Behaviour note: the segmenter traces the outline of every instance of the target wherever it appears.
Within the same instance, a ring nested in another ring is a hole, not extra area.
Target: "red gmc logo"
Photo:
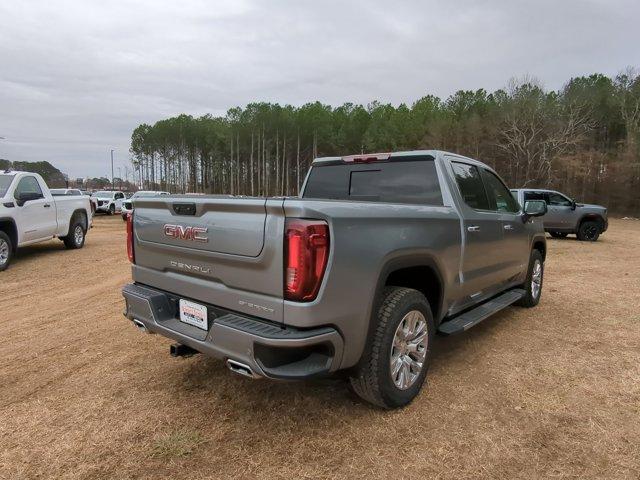
[[[209,229],[205,227],[195,227],[169,224],[165,224],[163,228],[165,236],[176,239],[200,242],[204,243],[208,242],[208,237],[205,235]]]

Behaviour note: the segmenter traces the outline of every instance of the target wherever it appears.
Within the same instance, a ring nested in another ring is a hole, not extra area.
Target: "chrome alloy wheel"
[[[0,239],[0,266],[2,266],[6,264],[9,258],[9,246],[7,242],[3,239]]]
[[[415,382],[419,376],[422,370],[426,356],[428,341],[428,329],[427,322],[424,315],[419,310],[410,310],[403,318],[396,329],[393,340],[390,356],[390,371],[391,377],[396,387],[402,390],[410,388]]]
[[[532,273],[531,286],[531,293],[533,298],[537,299],[539,295],[541,290],[543,273],[542,266],[540,260],[535,260]]]
[[[74,230],[74,239],[77,246],[81,245],[84,239],[84,233],[81,225],[77,225]]]

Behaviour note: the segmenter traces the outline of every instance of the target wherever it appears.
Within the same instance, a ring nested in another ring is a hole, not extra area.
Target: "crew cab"
[[[534,189],[512,189],[511,191],[515,198],[521,203],[531,200],[544,200],[548,207],[548,211],[543,217],[544,228],[553,238],[563,238],[570,234],[575,234],[580,241],[597,241],[600,235],[608,229],[608,218],[606,206],[579,203],[563,194],[554,190]]]
[[[90,228],[92,219],[90,203],[86,196],[76,195],[53,196],[41,176],[35,173],[15,171],[0,171],[0,271],[6,270],[18,248],[57,237],[63,241],[68,249],[77,249],[83,247],[87,230]]]
[[[179,196],[139,198],[127,222],[127,252],[132,265],[133,283],[124,286],[125,315],[140,331],[160,334],[176,341],[170,351],[175,357],[201,352],[224,360],[229,369],[246,377],[297,380],[344,370],[356,392],[367,401],[386,409],[406,405],[418,394],[425,378],[435,334],[459,334],[513,303],[533,308],[540,300],[546,251],[545,235],[540,216],[547,212],[545,201],[528,201],[521,207],[493,169],[478,161],[444,151],[417,151],[314,159],[299,198],[235,198],[231,196]]]
[[[96,199],[97,203],[96,212],[107,213],[105,214],[111,215],[121,212],[122,206],[125,199],[125,194],[120,191],[113,191],[103,190],[92,193],[92,197]]]

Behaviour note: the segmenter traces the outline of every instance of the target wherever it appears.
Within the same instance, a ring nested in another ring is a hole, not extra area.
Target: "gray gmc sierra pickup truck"
[[[540,189],[511,189],[512,194],[521,205],[530,200],[544,200],[548,206],[548,212],[542,218],[545,231],[549,232],[553,238],[563,238],[570,234],[575,234],[580,241],[597,241],[600,235],[608,229],[608,217],[606,207],[598,205],[577,203],[560,192]]]
[[[321,158],[314,161],[298,198],[238,198],[227,196],[171,196],[137,199],[127,222],[127,247],[134,283],[124,286],[125,314],[141,331],[160,334],[176,341],[170,352],[177,357],[199,352],[223,359],[230,370],[252,378],[303,379],[343,370],[358,396],[385,409],[407,405],[418,393],[425,379],[434,334],[458,334],[513,303],[532,308],[540,300],[546,245],[540,216],[547,212],[545,201],[528,201],[522,209],[493,170],[478,161],[442,151],[408,152]]]

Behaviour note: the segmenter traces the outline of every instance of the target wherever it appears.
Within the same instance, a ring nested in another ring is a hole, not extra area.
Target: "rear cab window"
[[[548,195],[546,192],[538,191],[525,191],[524,194],[524,200],[525,202],[531,200],[542,200],[546,202],[548,205],[549,201]]]
[[[10,186],[14,178],[14,175],[6,175],[2,174],[4,175],[0,175],[0,197],[4,197],[9,189]]]
[[[443,206],[442,194],[433,157],[425,155],[397,157],[381,162],[365,163],[344,163],[312,166],[303,194],[302,198],[362,201]]]

